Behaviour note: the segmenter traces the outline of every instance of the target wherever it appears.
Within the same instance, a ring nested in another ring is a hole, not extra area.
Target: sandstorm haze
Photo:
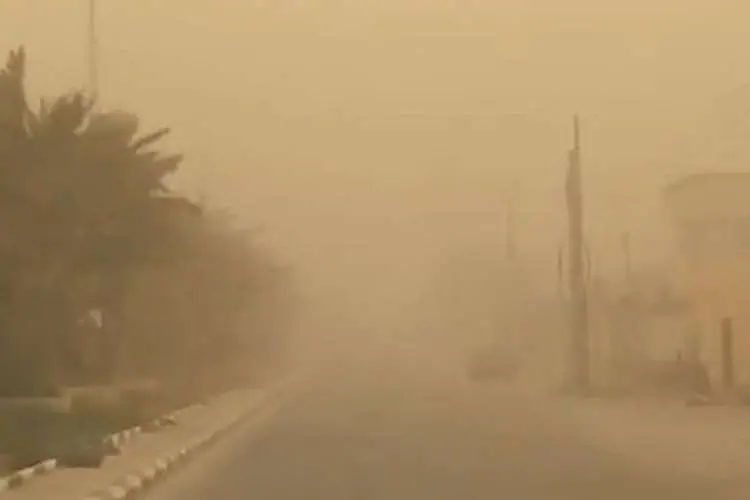
[[[571,115],[582,114],[589,238],[598,274],[622,273],[618,243],[621,230],[632,231],[636,259],[645,264],[666,252],[659,210],[658,189],[676,173],[743,168],[750,154],[739,142],[750,127],[737,110],[750,107],[750,38],[745,27],[750,7],[739,1],[593,1],[297,0],[131,1],[104,0],[99,3],[102,103],[137,112],[149,126],[171,125],[175,131],[168,146],[188,156],[177,184],[231,210],[247,227],[259,227],[265,241],[298,271],[311,293],[327,304],[323,316],[341,319],[371,333],[416,331],[427,322],[430,288],[442,263],[457,255],[502,258],[505,246],[505,213],[511,191],[516,193],[518,236],[523,259],[546,290],[554,289],[555,251],[565,234],[562,188],[565,155],[571,139]],[[81,87],[85,80],[86,1],[2,1],[1,43],[7,50],[23,42],[31,57],[29,81],[35,96]]]

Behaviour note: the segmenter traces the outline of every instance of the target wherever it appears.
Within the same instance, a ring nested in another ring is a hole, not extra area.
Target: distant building
[[[706,365],[713,383],[721,379],[720,320],[726,316],[733,317],[735,325],[735,361],[736,379],[738,383],[750,383],[750,173],[707,173],[686,177],[666,187],[663,192],[665,208],[674,231],[674,249],[677,257],[674,275],[681,289],[691,300],[696,332],[693,344],[698,356]]]
[[[601,281],[590,289],[590,319],[592,335],[592,356],[597,378],[605,384],[613,386],[645,388],[653,384],[653,371],[674,362],[681,357],[687,358],[691,343],[685,325],[689,307],[675,291],[663,268],[644,268],[633,274],[627,283]]]

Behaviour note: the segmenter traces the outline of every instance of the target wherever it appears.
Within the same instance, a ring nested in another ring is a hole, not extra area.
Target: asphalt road
[[[447,372],[438,376],[418,376],[415,368],[373,362],[357,371],[341,366],[330,366],[327,374],[310,382],[298,395],[273,413],[267,413],[226,439],[149,495],[149,500],[461,500],[499,499],[644,500],[750,498],[744,485],[728,484],[688,476],[652,472],[616,454],[596,448],[568,411],[571,401],[510,387],[473,387]]]

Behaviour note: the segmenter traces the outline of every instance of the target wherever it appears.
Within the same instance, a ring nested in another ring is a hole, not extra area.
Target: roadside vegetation
[[[39,444],[28,445],[32,435],[42,436],[38,424],[69,435],[71,426],[99,435],[142,422],[168,410],[249,381],[279,360],[293,306],[291,275],[245,232],[233,227],[227,217],[170,189],[168,179],[178,171],[183,156],[160,152],[159,142],[170,130],[142,131],[137,117],[129,113],[98,110],[83,93],[75,92],[31,105],[25,93],[26,55],[22,48],[11,52],[0,76],[0,421],[0,453],[14,453],[21,448],[34,448],[36,455],[45,455]],[[29,399],[48,399],[49,405],[29,404]]]

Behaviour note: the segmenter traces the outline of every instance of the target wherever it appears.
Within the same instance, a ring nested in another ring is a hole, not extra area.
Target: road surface
[[[511,387],[472,387],[454,373],[429,376],[412,367],[372,361],[366,368],[330,367],[329,374],[306,385],[296,397],[262,422],[251,422],[151,492],[148,500],[468,500],[501,499],[642,500],[750,498],[750,462],[746,480],[726,480],[653,470],[595,445],[572,415],[572,401]]]

